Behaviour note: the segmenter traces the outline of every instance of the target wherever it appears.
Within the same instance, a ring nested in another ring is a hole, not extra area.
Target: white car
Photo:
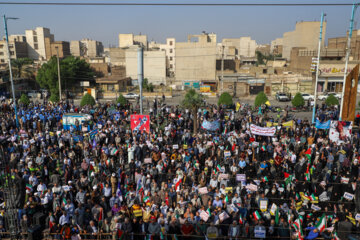
[[[127,99],[135,99],[139,97],[139,95],[134,93],[130,93],[132,92],[128,93],[124,95],[123,96]]]
[[[327,99],[326,98],[330,95],[334,95],[337,99],[341,99],[341,94],[339,93],[326,93],[322,95],[320,95],[319,94],[318,99],[323,101]]]
[[[303,93],[302,96],[305,101],[312,100],[314,100],[315,97],[312,95],[305,93]]]

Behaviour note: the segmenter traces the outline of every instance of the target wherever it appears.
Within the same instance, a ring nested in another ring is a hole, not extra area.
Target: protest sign
[[[230,193],[228,192],[233,192],[233,187],[226,187],[225,190],[226,194]]]
[[[260,200],[260,210],[263,212],[267,211],[268,201],[269,200]]]
[[[225,211],[223,212],[219,215],[219,218],[221,222],[229,218],[229,216]]]
[[[276,132],[276,128],[274,127],[266,128],[268,127],[260,127],[256,125],[252,124],[250,126],[251,133],[255,135],[268,136],[274,136],[275,132]]]
[[[236,180],[239,182],[244,181],[246,181],[246,175],[244,174],[237,174],[236,176]]]
[[[253,184],[248,184],[247,186],[246,184],[246,189],[248,189],[250,191],[257,191],[258,187],[257,185]]]
[[[343,196],[345,199],[350,200],[350,201],[354,199],[354,194],[353,194],[346,192],[345,192]]]
[[[204,188],[199,188],[198,190],[199,194],[204,195],[202,194],[207,194],[208,192],[207,187],[202,187]]]
[[[224,156],[227,157],[231,157],[231,152],[229,151],[224,151]]]
[[[207,212],[202,210],[200,213],[200,218],[205,222],[208,220],[210,216],[209,215]]]
[[[144,161],[144,163],[152,163],[152,159],[150,158],[145,158]]]
[[[272,216],[276,216],[275,215],[277,209],[277,205],[274,203],[273,203],[270,209],[270,213]]]
[[[311,206],[311,210],[312,209],[315,211],[320,211],[321,209],[322,208],[314,204],[312,204]]]
[[[173,145],[173,149],[176,149],[174,150],[178,149],[179,149],[179,148],[178,144],[174,144],[176,145]]]
[[[223,179],[227,180],[229,178],[229,174],[227,174],[223,173],[218,176],[220,177],[218,178]]]

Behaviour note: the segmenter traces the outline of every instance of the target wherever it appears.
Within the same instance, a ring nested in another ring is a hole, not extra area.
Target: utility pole
[[[139,99],[140,105],[140,113],[142,116],[143,112],[143,106],[142,97],[142,93],[143,73],[143,46],[141,45],[138,49],[137,54],[138,52],[138,78],[140,93],[140,101]]]
[[[319,73],[319,67],[321,51],[321,46],[322,38],[323,26],[324,16],[326,16],[327,15],[322,12],[321,15],[320,32],[318,47],[317,61],[316,74],[315,84],[314,95],[314,103],[312,117],[312,122],[314,125],[315,121],[316,110],[317,100],[317,88]]]
[[[61,103],[62,97],[61,82],[60,73],[60,69],[59,54],[58,47],[54,47],[56,48],[57,56],[57,64],[58,76],[59,92],[59,100]]]
[[[344,100],[345,86],[347,74],[348,64],[350,54],[351,50],[351,40],[354,22],[354,17],[356,9],[358,6],[358,5],[354,3],[352,8],[352,12],[351,16],[349,33],[348,35],[346,52],[345,65],[344,77],[343,82],[341,98],[340,111],[339,118],[340,122],[342,120],[342,116]]]
[[[16,122],[16,126],[19,127],[19,124],[17,112],[17,107],[15,93],[14,87],[12,70],[11,61],[11,57],[9,48],[9,44],[7,26],[7,20],[10,19],[11,19],[15,20],[19,18],[6,18],[5,14],[3,17],[5,33],[6,41],[6,45],[8,58],[9,72],[11,85],[14,108]]]
[[[223,44],[222,48],[222,52],[221,65],[221,94],[223,93],[224,89],[223,90],[224,75],[224,50],[225,46]]]

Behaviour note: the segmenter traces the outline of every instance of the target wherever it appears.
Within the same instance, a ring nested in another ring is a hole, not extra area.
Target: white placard
[[[203,221],[204,220],[205,223],[209,218],[210,217],[208,213],[207,212],[202,210],[200,213],[200,217]]]
[[[274,203],[273,203],[270,210],[270,214],[273,216],[275,216],[276,211],[277,209],[277,205]]]
[[[316,205],[312,204],[311,206],[311,210],[312,209],[316,211],[320,211],[321,209],[322,208]]]
[[[152,163],[152,159],[150,158],[145,158],[144,161],[144,163]]]
[[[212,146],[213,144],[213,142],[212,141],[208,141],[207,144],[208,146]]]
[[[30,144],[34,144],[35,142],[35,140],[34,139],[30,139]]]
[[[231,157],[231,152],[229,151],[224,151],[224,156],[227,157]]]
[[[227,174],[223,173],[218,176],[220,177],[218,178],[223,179],[227,180],[229,178],[229,174]]]
[[[254,237],[257,238],[265,239],[266,237],[266,230],[264,229],[255,229],[254,232]]]
[[[355,219],[358,221],[360,221],[360,213],[358,213],[355,215]]]
[[[353,194],[346,192],[345,192],[343,196],[345,199],[350,200],[350,201],[354,199],[354,194]]]
[[[204,188],[199,188],[198,190],[199,194],[204,195],[202,194],[207,194],[208,192],[207,187],[202,187]]]
[[[246,189],[248,189],[250,191],[257,191],[258,190],[258,186],[254,184],[248,184],[247,186],[246,184]]]
[[[174,144],[176,145],[173,145],[173,149],[179,149],[179,148],[178,144]]]
[[[246,181],[246,174],[238,174],[236,175],[236,179],[238,182],[245,181]]]
[[[229,215],[224,211],[225,212],[222,212],[219,216],[220,221],[223,221],[227,219],[228,217],[229,219]]]
[[[158,139],[158,141],[162,142],[163,140],[163,138],[161,137],[156,138]]]
[[[264,212],[267,210],[268,202],[267,200],[260,200],[260,209],[263,213]]]

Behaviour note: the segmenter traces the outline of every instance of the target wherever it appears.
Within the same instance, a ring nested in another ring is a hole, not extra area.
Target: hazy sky
[[[282,33],[294,30],[296,21],[309,21],[320,20],[321,10],[327,14],[327,37],[344,36],[349,26],[351,11],[351,6],[332,7],[328,6],[304,7],[255,7],[251,6],[241,7],[228,7],[158,6],[50,6],[25,5],[0,5],[0,14],[13,17],[19,17],[19,20],[8,22],[9,34],[24,34],[25,29],[33,29],[38,26],[48,27],[55,36],[55,40],[79,40],[83,38],[89,38],[102,41],[106,48],[110,44],[118,46],[118,33],[146,34],[149,41],[165,42],[165,37],[175,37],[177,41],[183,41],[187,38],[187,34],[198,34],[204,31],[217,33],[218,43],[223,38],[235,38],[243,36],[250,36],[260,44],[267,43],[278,37],[282,37]],[[352,0],[262,0],[223,0],[224,3],[288,3],[292,2],[305,3],[352,3]],[[45,0],[45,2],[76,2],[167,2],[162,0]],[[217,3],[221,1],[207,0],[167,0],[171,2],[182,3],[186,2],[209,3]],[[354,19],[359,23],[360,13],[360,8]],[[1,20],[0,34],[4,36],[3,24]],[[31,1],[42,2],[34,0],[3,0],[7,1]]]

